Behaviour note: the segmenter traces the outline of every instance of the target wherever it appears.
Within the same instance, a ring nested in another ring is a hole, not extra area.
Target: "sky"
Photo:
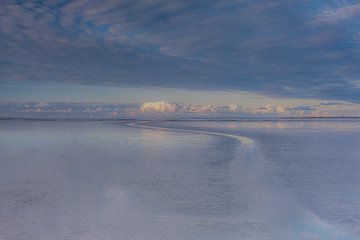
[[[223,114],[224,109],[241,109],[238,114],[263,114],[260,109],[271,109],[268,114],[294,115],[295,108],[310,116],[334,115],[359,116],[360,90],[360,1],[346,0],[311,1],[307,0],[251,0],[200,0],[196,1],[124,0],[55,0],[17,1],[0,0],[0,89],[1,117],[27,110],[14,108],[15,104],[35,106],[44,103],[71,108],[82,104],[117,104],[120,109],[137,106],[138,113],[149,112],[173,112],[173,108],[162,108],[167,104],[176,104],[175,112],[184,114],[184,109],[215,108]],[[142,108],[144,104],[154,108]]]

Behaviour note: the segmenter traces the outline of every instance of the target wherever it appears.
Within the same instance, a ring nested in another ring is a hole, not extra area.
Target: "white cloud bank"
[[[140,114],[145,115],[149,113],[165,113],[180,116],[187,116],[198,115],[224,117],[328,117],[351,116],[360,116],[360,104],[355,104],[347,105],[342,103],[332,104],[306,105],[305,104],[294,106],[273,105],[269,104],[261,107],[255,107],[251,108],[243,106],[239,104],[219,105],[201,105],[183,104],[171,103],[163,101],[156,102],[145,102],[140,108]]]
[[[145,112],[156,112],[171,113],[176,112],[177,108],[177,105],[173,103],[169,103],[164,101],[159,101],[155,102],[146,102],[141,106],[140,111],[144,113]]]
[[[154,102],[144,102],[140,108],[140,114],[155,113],[169,113],[181,115],[217,115],[221,116],[223,115],[256,116],[269,116],[273,117],[278,116],[309,116],[316,111],[316,108],[312,106],[306,106],[304,105],[292,107],[285,107],[281,105],[271,105],[269,104],[262,107],[254,108],[247,108],[239,104],[219,105],[203,105],[181,104],[171,103],[163,101],[158,101]]]

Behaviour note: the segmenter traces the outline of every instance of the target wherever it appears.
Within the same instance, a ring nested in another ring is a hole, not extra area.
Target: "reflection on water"
[[[160,239],[359,239],[354,227],[357,220],[359,192],[354,190],[359,180],[355,172],[360,169],[355,160],[359,152],[354,149],[359,139],[351,135],[352,143],[346,148],[348,155],[344,159],[351,167],[337,163],[338,155],[331,151],[332,159],[322,153],[337,145],[337,150],[343,150],[339,141],[349,140],[348,134],[338,134],[335,142],[331,135],[322,135],[315,139],[309,132],[302,134],[289,132],[292,128],[287,125],[274,127],[285,129],[285,132],[263,131],[265,124],[254,129],[254,123],[244,126],[237,122],[225,123],[161,123],[161,126],[223,132],[228,135],[219,135],[137,128],[114,122],[45,122],[1,121],[0,129],[0,237],[6,239]],[[231,133],[240,133],[255,140],[256,145],[242,144]],[[301,163],[294,155],[303,157]],[[329,221],[337,217],[341,222]],[[315,142],[317,147],[308,148]],[[339,199],[340,192],[345,198]],[[309,160],[315,157],[315,163]],[[332,177],[325,177],[330,173]]]
[[[253,120],[231,121],[192,121],[164,122],[160,124],[176,126],[186,126],[197,127],[212,128],[219,129],[217,128],[236,129],[252,129],[267,130],[265,129],[274,130],[283,130],[287,129],[296,130],[328,130],[332,131],[337,130],[360,130],[360,120],[356,119],[329,119],[317,120],[311,119],[313,120]]]

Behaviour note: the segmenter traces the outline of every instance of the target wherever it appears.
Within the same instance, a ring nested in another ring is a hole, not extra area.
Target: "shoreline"
[[[210,135],[214,136],[218,136],[230,138],[235,139],[245,146],[248,147],[253,147],[255,143],[254,140],[250,139],[250,138],[233,134],[229,134],[217,132],[204,131],[198,130],[184,129],[178,128],[162,127],[143,125],[139,124],[135,122],[136,123],[130,123],[125,125],[133,127],[142,128],[156,130],[175,131],[178,132],[197,133]],[[147,123],[151,123],[151,121],[144,121],[146,122],[142,122],[142,124]]]

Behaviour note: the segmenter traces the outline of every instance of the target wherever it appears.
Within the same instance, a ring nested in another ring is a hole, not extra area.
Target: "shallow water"
[[[360,132],[358,123],[286,123],[278,124],[231,122],[157,122],[150,125],[172,128],[225,133],[216,135],[197,132],[139,128],[119,122],[92,122],[0,121],[0,239],[105,239],[315,239],[360,239],[360,176]],[[236,134],[253,140],[253,144],[241,143]]]
[[[207,121],[185,122],[164,122],[160,124],[166,127],[221,132],[244,136],[253,139],[260,153],[264,155],[268,171],[278,186],[295,202],[299,203],[303,209],[312,215],[328,229],[327,233],[335,232],[343,234],[355,239],[360,239],[360,122],[356,120],[333,120],[283,121],[257,121],[211,122]],[[322,236],[326,233],[313,226],[313,232],[320,232],[316,235]],[[341,238],[338,235],[335,239]]]

